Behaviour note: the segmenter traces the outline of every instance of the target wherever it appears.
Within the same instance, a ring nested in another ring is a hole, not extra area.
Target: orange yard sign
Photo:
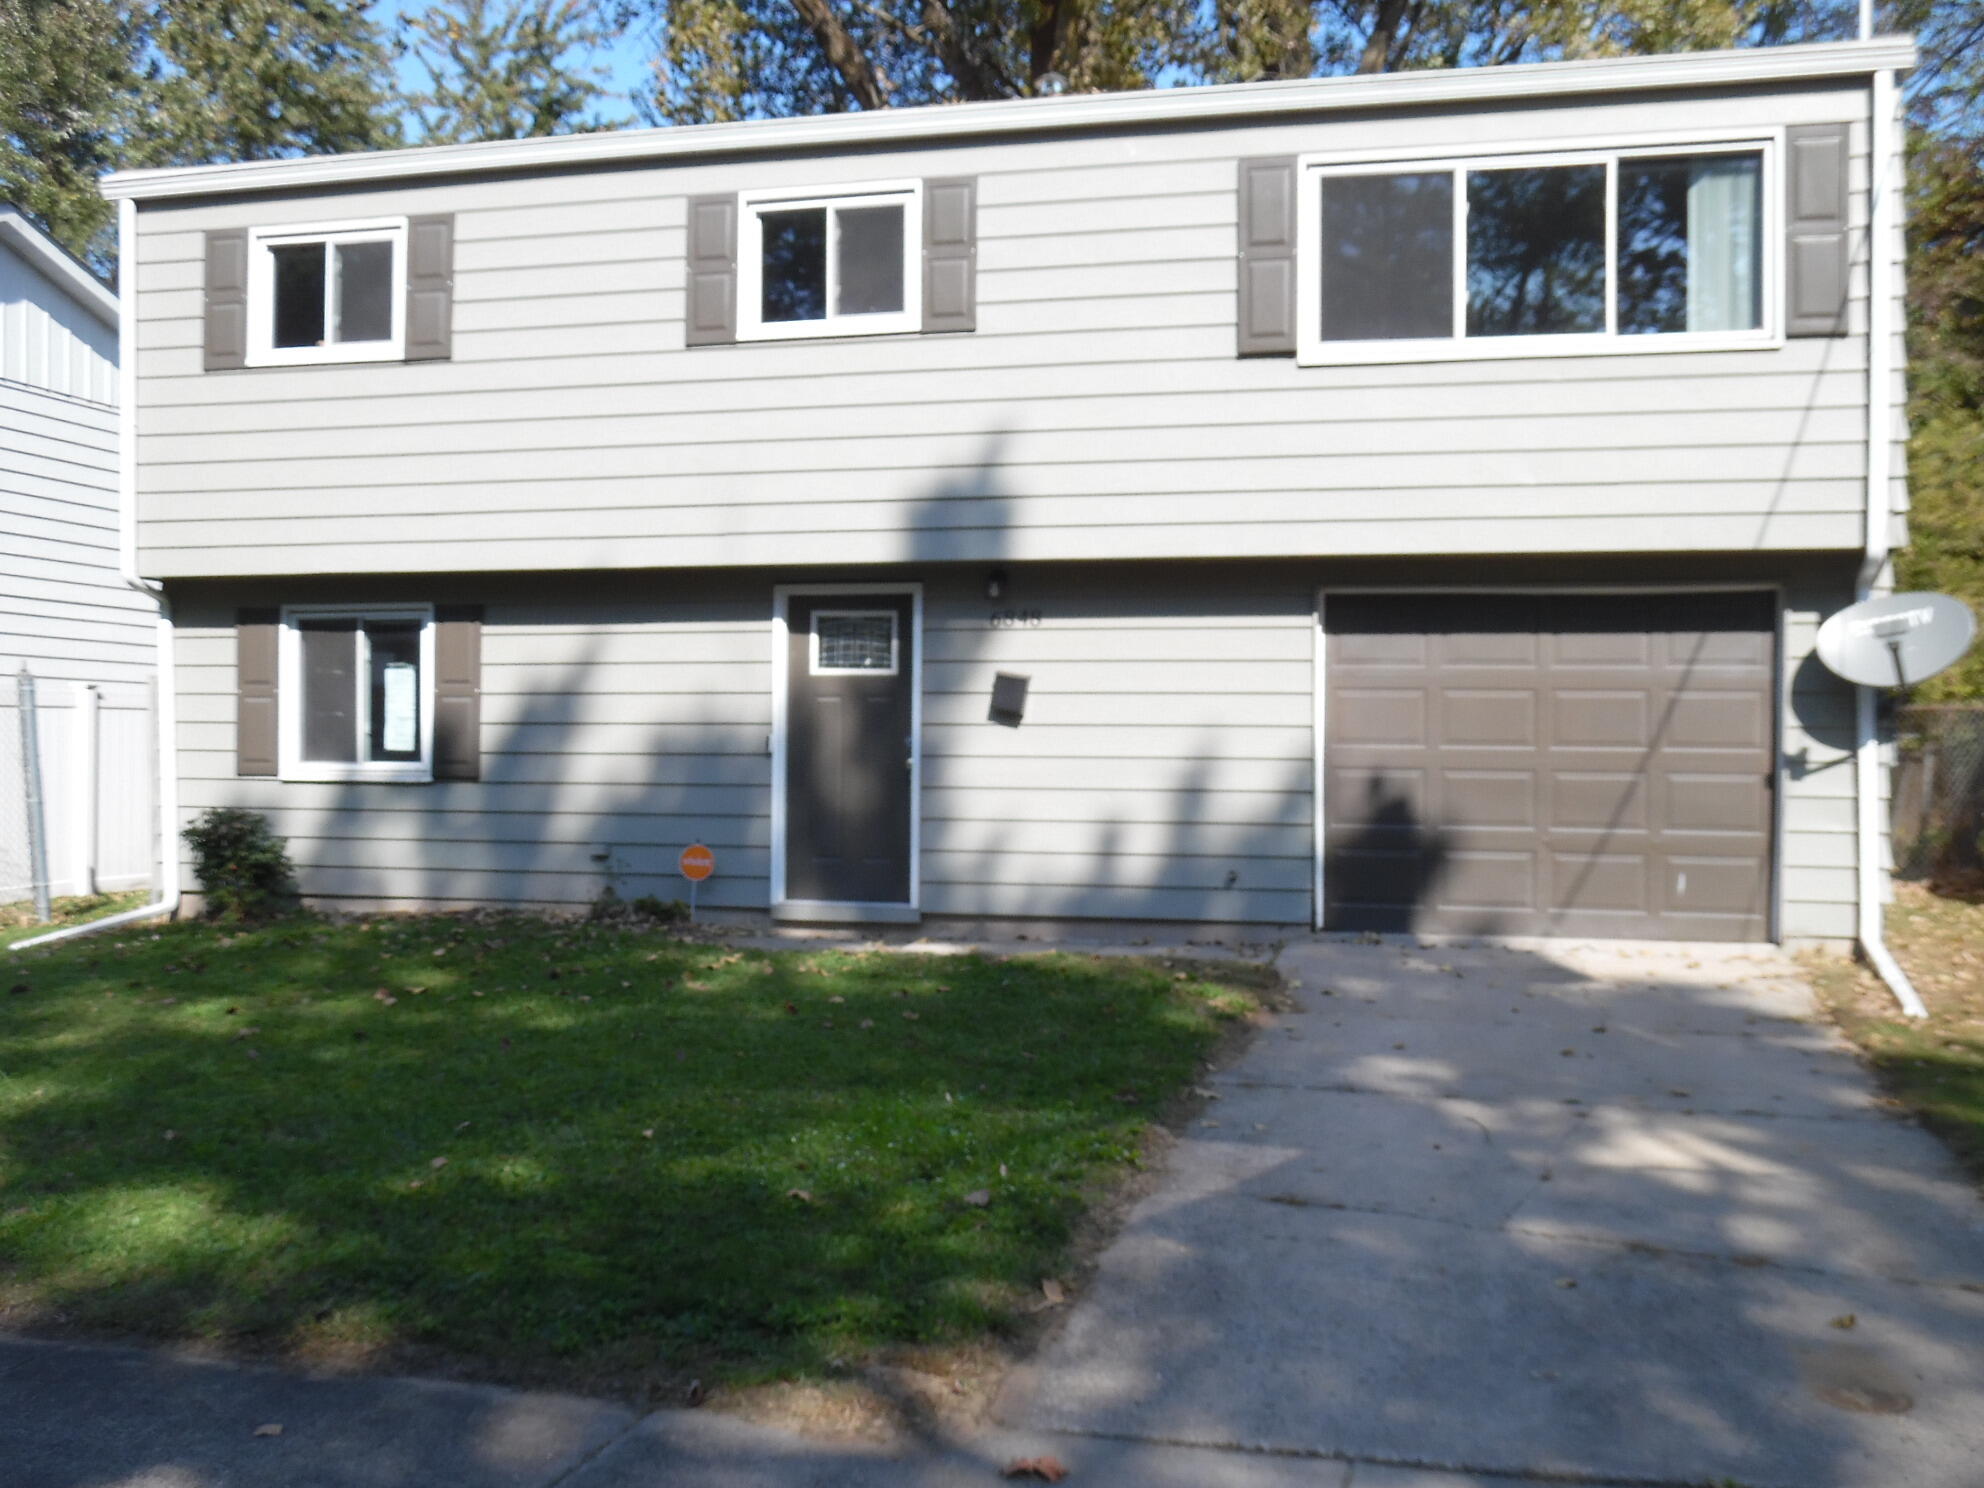
[[[711,877],[715,868],[715,859],[712,850],[701,844],[694,844],[683,850],[680,859],[680,871],[684,877],[694,883],[698,883]]]

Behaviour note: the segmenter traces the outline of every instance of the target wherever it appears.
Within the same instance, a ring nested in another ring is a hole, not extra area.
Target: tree
[[[102,270],[106,267],[112,209],[96,190],[95,178],[119,160],[130,100],[128,89],[137,31],[125,9],[106,0],[0,0],[0,195],[39,219],[58,240]]]
[[[61,243],[104,272],[113,261],[112,210],[95,188],[98,174],[120,167],[185,164],[376,148],[399,142],[399,130],[390,97],[387,54],[362,5],[320,0],[154,0],[150,5],[99,0],[0,0],[0,193],[37,217]]]
[[[146,106],[144,120],[126,144],[126,164],[181,164],[367,150],[398,144],[401,133],[390,97],[388,51],[362,4],[332,0],[159,0],[141,11],[149,63],[139,86]]]
[[[1911,152],[1909,291],[1911,542],[1895,559],[1901,587],[1953,592],[1984,613],[1984,173],[1979,164],[1984,142],[1978,135],[1917,132]],[[1916,691],[1916,697],[1933,700],[1984,697],[1984,647]]]
[[[1166,70],[1191,62],[1205,39],[1196,0],[788,0],[648,0],[660,37],[656,93],[642,109],[657,122],[699,122],[955,101],[1015,98],[1037,93],[1051,73],[1076,92],[1151,87]],[[1264,28],[1248,29],[1249,45]]]
[[[614,121],[600,119],[590,110],[605,93],[609,71],[587,59],[613,38],[613,19],[596,0],[450,0],[404,17],[400,46],[427,73],[427,87],[407,98],[426,143],[515,138],[611,127]]]

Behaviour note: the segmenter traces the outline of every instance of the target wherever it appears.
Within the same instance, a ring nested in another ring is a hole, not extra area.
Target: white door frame
[[[1772,756],[1769,885],[1765,933],[1772,943],[1782,942],[1783,877],[1786,765],[1784,749],[1784,722],[1789,700],[1786,688],[1785,586],[1778,581],[1633,584],[1322,584],[1316,589],[1312,646],[1313,660],[1313,930],[1325,931],[1325,854],[1327,823],[1326,778],[1327,649],[1328,645],[1327,604],[1329,594],[1521,594],[1622,596],[1641,594],[1768,593],[1774,606],[1771,699],[1771,747]]]
[[[924,600],[922,582],[882,581],[871,583],[775,584],[772,624],[773,658],[772,680],[771,911],[774,918],[823,923],[914,923],[921,920],[921,821]],[[858,595],[908,595],[911,599],[911,722],[909,784],[909,898],[907,904],[788,900],[786,893],[786,858],[790,601],[795,597]]]

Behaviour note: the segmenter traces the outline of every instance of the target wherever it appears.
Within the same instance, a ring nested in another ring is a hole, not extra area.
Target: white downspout
[[[1874,73],[1870,122],[1870,207],[1868,269],[1868,399],[1865,550],[1856,581],[1856,600],[1869,598],[1888,564],[1891,512],[1893,339],[1895,334],[1893,239],[1898,225],[1895,175],[1897,80],[1892,69]],[[1883,940],[1883,903],[1886,881],[1881,814],[1881,750],[1875,689],[1859,685],[1855,695],[1856,753],[1858,939],[1867,962],[1892,991],[1906,1016],[1926,1018],[1928,1009]]]
[[[176,913],[181,897],[177,821],[175,657],[170,609],[160,587],[145,580],[137,571],[136,520],[137,423],[136,266],[136,202],[127,198],[118,202],[119,290],[119,476],[120,566],[124,582],[158,604],[156,699],[160,876],[157,897],[145,906],[12,943],[10,950],[19,951]]]

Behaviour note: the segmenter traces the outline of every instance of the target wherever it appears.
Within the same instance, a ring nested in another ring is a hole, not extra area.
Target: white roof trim
[[[114,329],[119,325],[118,297],[93,274],[58,245],[28,217],[10,204],[0,203],[0,239],[12,244],[27,262],[108,327]]]
[[[1392,108],[1852,77],[1913,67],[1917,53],[1906,37],[1708,52],[1193,87],[933,106],[821,116],[507,140],[311,158],[115,172],[102,179],[105,197],[146,200],[391,181],[409,178],[716,155],[942,141],[966,138]]]

